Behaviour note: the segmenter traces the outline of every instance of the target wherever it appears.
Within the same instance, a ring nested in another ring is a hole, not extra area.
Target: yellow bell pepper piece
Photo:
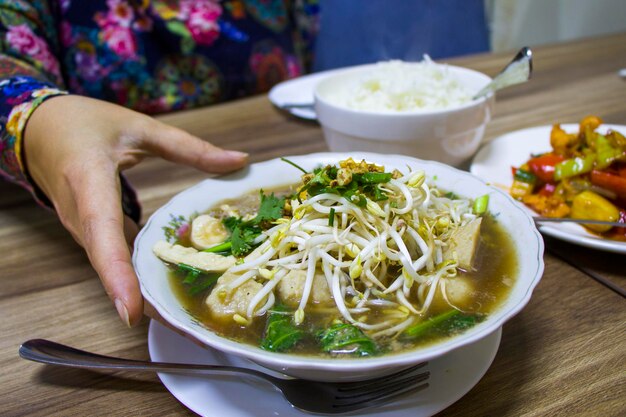
[[[514,180],[512,185],[510,189],[510,195],[517,200],[521,200],[523,197],[531,194],[534,188],[534,184],[529,183],[516,180]]]
[[[605,221],[616,222],[619,218],[619,212],[618,208],[605,198],[589,190],[581,192],[573,198],[570,216],[576,219],[585,219]],[[594,231],[602,233],[610,230],[612,226],[606,225],[593,225],[589,224],[584,226]]]

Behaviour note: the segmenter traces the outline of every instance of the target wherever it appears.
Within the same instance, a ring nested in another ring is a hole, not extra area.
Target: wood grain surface
[[[187,416],[194,415],[170,395],[155,376],[122,373],[110,374],[49,367],[21,360],[17,353],[20,343],[31,338],[46,338],[104,354],[147,360],[147,319],[139,327],[128,329],[118,319],[82,249],[72,239],[53,214],[35,205],[27,192],[7,182],[0,183],[0,371],[0,416]],[[440,415],[447,416],[626,416],[626,303],[622,296],[567,262],[568,256],[621,288],[626,287],[626,257],[567,245],[547,238],[546,271],[528,306],[504,326],[502,341],[494,363],[476,387]],[[626,124],[626,83],[618,78],[617,71],[626,67],[626,33],[534,48],[534,72],[532,82],[499,92],[494,117],[487,130],[485,142],[512,130],[547,124],[575,122],[587,114],[599,114],[607,123]],[[318,125],[293,119],[273,108],[265,95],[221,105],[162,116],[160,120],[185,129],[220,146],[249,152],[253,161],[327,150]],[[144,219],[178,192],[205,178],[207,174],[156,159],[147,161],[127,173],[130,180],[136,187],[144,208]],[[513,54],[476,55],[449,61],[495,75]]]

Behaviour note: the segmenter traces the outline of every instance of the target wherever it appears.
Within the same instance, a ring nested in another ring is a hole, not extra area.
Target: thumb
[[[173,162],[188,165],[209,173],[224,173],[240,169],[248,163],[248,153],[223,149],[190,134],[180,129],[163,124],[157,123],[147,133],[140,146],[152,154]]]
[[[143,315],[143,302],[137,277],[132,265],[129,244],[135,237],[137,227],[132,225],[130,219],[126,220],[120,202],[119,175],[102,175],[103,169],[93,169],[82,172],[71,185],[78,217],[80,241],[99,276],[107,293],[115,305],[122,320],[129,326],[137,324]],[[95,194],[92,190],[99,190]]]

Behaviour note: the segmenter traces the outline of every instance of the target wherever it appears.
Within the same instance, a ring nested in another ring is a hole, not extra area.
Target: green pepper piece
[[[514,178],[519,181],[531,184],[535,184],[537,180],[537,176],[530,172],[522,169],[517,169],[515,172]]]
[[[473,208],[473,212],[478,215],[483,214],[487,211],[487,209],[489,201],[489,196],[490,195],[486,194],[479,197],[474,201]]]
[[[618,148],[614,148],[606,137],[598,134],[595,142],[597,151],[596,158],[596,163],[595,168],[600,170],[608,167],[618,158],[622,155],[622,151]]]
[[[596,158],[596,154],[592,153],[582,157],[577,157],[565,160],[555,166],[554,179],[557,181],[590,172],[593,169]]]

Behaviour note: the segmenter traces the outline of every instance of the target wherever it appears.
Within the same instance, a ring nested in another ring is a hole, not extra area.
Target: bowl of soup
[[[180,193],[153,214],[136,239],[133,260],[143,295],[169,324],[214,349],[243,357],[266,367],[294,377],[332,381],[366,379],[438,357],[493,333],[525,306],[543,273],[543,241],[528,213],[507,195],[468,173],[440,163],[403,156],[352,152],[294,156],[253,164],[244,170],[220,178],[208,179]]]
[[[476,99],[471,98],[492,79],[486,75],[464,67],[440,64],[427,59],[420,62],[391,61],[350,67],[337,72],[318,83],[314,89],[315,111],[329,149],[335,152],[363,151],[407,155],[423,159],[435,160],[459,167],[473,156],[481,143],[485,129],[493,114],[496,97],[492,94]]]

